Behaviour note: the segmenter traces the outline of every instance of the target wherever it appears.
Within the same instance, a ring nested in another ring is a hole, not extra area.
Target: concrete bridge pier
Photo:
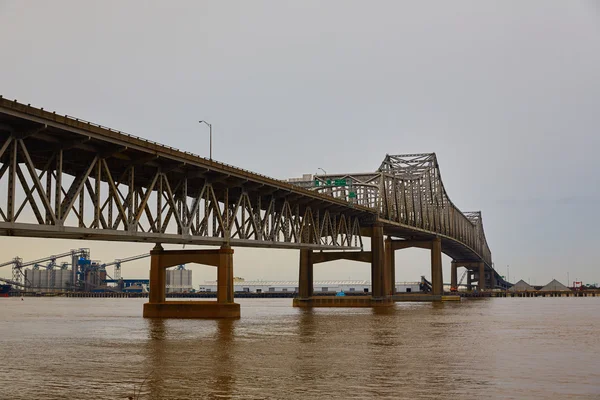
[[[314,289],[313,286],[314,281],[313,274],[313,251],[308,249],[300,249],[299,276],[299,287],[298,298],[301,299],[306,300],[312,297]]]
[[[390,253],[386,251],[386,244],[384,244],[382,226],[376,225],[370,229],[371,237],[371,251],[328,252],[316,251],[305,249],[300,250],[298,295],[293,302],[294,307],[365,307],[392,306],[394,303],[391,297],[394,285],[392,278],[393,274],[391,270],[393,266],[390,262]],[[362,262],[371,263],[372,284],[371,297],[359,296],[314,296],[313,283],[313,272],[314,264],[343,259]]]
[[[489,282],[488,286],[489,290],[494,290],[494,289],[496,286],[496,278],[493,270],[490,270],[489,275]]]
[[[478,264],[479,273],[478,290],[481,292],[485,290],[485,266],[483,262],[481,262],[479,263]]]
[[[474,279],[473,275],[476,273],[475,279],[478,279],[478,291],[484,291],[486,287],[485,263],[481,262],[473,262],[467,261],[453,260],[451,264],[451,287],[457,287],[458,284],[457,279],[457,268],[463,267],[467,269],[467,290],[472,290],[473,281]],[[492,271],[492,279],[496,279],[494,277]]]
[[[233,249],[226,245],[217,250],[165,250],[158,243],[151,252],[150,287],[149,302],[144,304],[143,317],[148,318],[240,318],[240,305],[234,302],[233,259]],[[217,267],[217,301],[166,301],[166,268],[188,263],[195,263],[213,266]]]
[[[451,266],[451,288],[457,288],[458,282],[457,275],[457,271],[458,267],[455,261],[452,261]]]
[[[472,291],[472,272],[473,271],[469,270],[467,272],[467,289],[468,291]]]
[[[386,263],[385,267],[387,272],[389,272],[389,277],[388,281],[389,287],[389,295],[396,295],[395,276],[395,252],[393,248],[393,243],[392,239],[388,237],[385,241],[385,259]]]
[[[441,240],[438,236],[430,243],[432,244],[431,251],[431,265],[432,287],[432,295],[443,295],[443,280],[442,261]]]
[[[397,250],[414,247],[426,249],[430,250],[431,254],[431,271],[432,295],[440,296],[443,295],[443,282],[442,257],[441,238],[437,237],[432,240],[386,240],[386,250],[388,261],[390,271],[394,271],[394,257],[393,253]],[[394,287],[395,278],[395,274],[392,272],[393,276],[391,284]]]
[[[376,225],[372,227],[371,244],[371,250],[372,256],[371,265],[372,287],[372,296],[374,300],[382,300],[391,295],[391,286],[389,283],[391,274],[389,270],[391,267],[389,261],[389,252],[386,257],[383,235],[383,227],[380,225]]]

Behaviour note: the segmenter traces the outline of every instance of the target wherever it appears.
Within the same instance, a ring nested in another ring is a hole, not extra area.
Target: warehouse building
[[[280,293],[289,292],[293,293],[298,292],[298,281],[247,281],[239,279],[234,279],[234,292],[262,293]],[[345,281],[315,281],[313,284],[314,292],[326,292],[363,293],[367,293],[371,291],[371,284],[369,281],[357,280],[347,280]],[[419,292],[420,288],[420,282],[396,282],[396,290],[398,293],[415,292]],[[199,292],[217,292],[217,281],[207,281],[199,287]]]

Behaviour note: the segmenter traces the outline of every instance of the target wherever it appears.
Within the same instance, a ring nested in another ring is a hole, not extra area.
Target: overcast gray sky
[[[208,131],[197,122],[203,118],[213,123],[213,157],[219,160],[280,179],[315,172],[319,167],[331,172],[375,171],[386,154],[437,152],[445,187],[454,203],[464,211],[482,210],[487,238],[498,270],[503,274],[509,264],[511,280],[523,278],[542,285],[553,278],[599,282],[600,177],[600,2],[596,1],[245,1],[51,1],[0,1],[0,95],[92,121],[182,149],[208,156]],[[0,238],[0,262],[18,255],[27,260],[80,247],[91,247],[92,258],[106,261],[147,251],[147,245],[12,238]],[[250,279],[297,279],[298,251],[238,249],[235,256],[235,274]],[[421,249],[397,252],[397,281],[413,281],[430,274],[428,252]],[[368,265],[339,262],[316,266],[315,279],[371,279]],[[124,277],[147,276],[148,262],[136,262],[122,268]],[[211,267],[194,267],[194,284],[217,277]],[[449,258],[444,258],[445,281],[449,281]],[[0,276],[10,276],[9,268],[2,269]]]

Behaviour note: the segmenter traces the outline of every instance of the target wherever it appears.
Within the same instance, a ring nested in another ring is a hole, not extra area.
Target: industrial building
[[[298,281],[247,281],[239,279],[234,279],[234,292],[263,293],[271,292],[275,293],[292,292],[290,293],[298,292]],[[329,292],[360,293],[367,293],[371,291],[371,284],[369,281],[357,280],[347,280],[345,281],[315,281],[313,284],[314,292]],[[420,282],[397,282],[395,286],[398,293],[415,292],[420,292]],[[217,281],[207,281],[199,287],[199,292],[217,292]]]
[[[184,265],[180,265],[174,269],[166,269],[166,293],[184,293],[193,291],[192,278],[192,270],[185,269]]]
[[[41,269],[36,266],[31,269],[25,269],[25,281],[29,284],[28,288],[32,290],[41,292],[62,291],[70,289],[72,280],[72,273],[70,269]]]
[[[11,285],[25,291],[40,293],[47,292],[82,291],[86,292],[121,291],[135,283],[143,287],[143,280],[132,280],[134,283],[121,279],[121,265],[128,262],[149,257],[149,253],[116,260],[107,263],[91,260],[89,249],[82,248],[26,262],[21,257],[15,257],[8,262],[0,263],[0,267],[12,266],[12,276]],[[179,287],[185,287],[188,281],[180,279],[175,283]],[[114,266],[114,272],[112,276],[107,273],[107,267]],[[57,262],[62,258],[70,258],[70,262]]]
[[[64,263],[59,269],[53,265],[36,264],[30,269],[25,269],[24,272],[26,289],[29,291],[42,292],[81,290],[89,292],[101,287],[106,286],[107,275],[105,265],[97,261],[93,261],[81,256],[76,261],[75,275],[72,268],[67,268],[71,265]],[[77,277],[76,285],[73,285],[73,276]]]
[[[104,263],[91,259],[89,249],[78,249],[28,262],[24,262],[18,256],[0,266],[13,266],[13,283],[27,291],[39,293],[50,292],[71,292],[75,291],[92,292],[117,292],[144,293],[148,292],[149,279],[122,279],[121,274],[121,264],[149,257],[148,253],[116,260],[108,263]],[[192,271],[187,269],[182,265],[166,270],[166,293],[184,293],[193,292],[192,277]],[[57,259],[69,257],[71,262],[58,263]],[[111,274],[107,273],[107,267],[115,267]]]

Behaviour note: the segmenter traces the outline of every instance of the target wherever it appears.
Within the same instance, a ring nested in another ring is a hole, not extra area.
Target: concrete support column
[[[307,299],[313,296],[313,262],[312,257],[314,251],[306,249],[300,249],[299,276],[299,299]]]
[[[443,282],[442,261],[441,238],[437,237],[432,241],[431,254],[431,265],[432,287],[432,295],[443,295]]]
[[[488,285],[489,290],[494,290],[494,289],[496,285],[496,279],[493,270],[490,270],[489,287]]]
[[[150,285],[149,302],[144,304],[144,317],[151,318],[240,318],[240,306],[234,302],[233,257],[233,250],[227,244],[216,250],[173,250],[165,251],[159,243],[151,252]],[[195,263],[217,267],[217,301],[166,301],[166,268],[187,263]]]
[[[76,254],[72,253],[71,257],[72,263],[71,262],[72,269],[72,273],[71,284],[72,290],[78,290],[79,288],[77,280],[78,264],[78,257]]]
[[[233,250],[227,245],[223,245],[219,251],[219,260],[217,268],[217,302],[225,304],[234,303],[233,255]]]
[[[385,257],[383,234],[383,227],[380,225],[374,225],[372,228],[371,241],[372,263],[371,261],[372,289],[372,298],[381,298],[385,297],[386,289]]]
[[[485,290],[485,264],[482,262],[480,262],[479,265],[479,274],[478,289],[480,292]]]
[[[456,262],[453,261],[451,264],[451,288],[453,288],[458,289],[457,284],[458,286],[457,274],[457,270],[458,266],[457,266]]]
[[[385,239],[385,263],[386,261],[385,269],[387,273],[386,280],[388,284],[388,287],[386,291],[386,295],[392,295],[396,294],[395,279],[395,251],[392,246],[392,242],[391,238]]]
[[[151,256],[150,277],[150,282],[149,303],[164,303],[166,300],[166,269],[161,266],[161,255],[164,250],[160,244],[156,244],[154,248],[150,252]]]
[[[467,290],[470,291],[472,290],[472,272],[473,271],[469,270],[467,272]]]

